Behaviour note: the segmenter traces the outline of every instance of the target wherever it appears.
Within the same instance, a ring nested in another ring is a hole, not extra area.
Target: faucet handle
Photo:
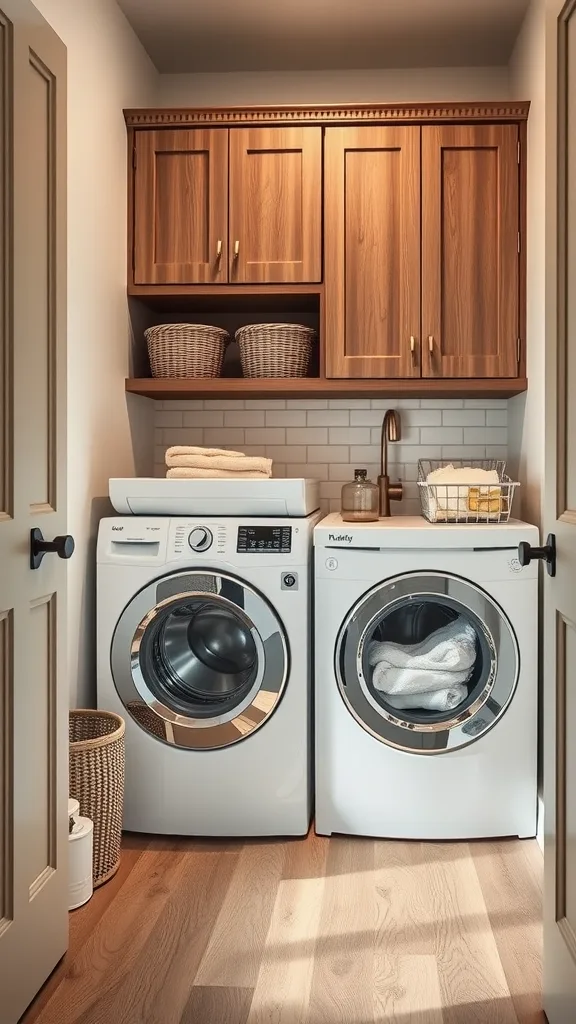
[[[390,483],[388,486],[388,495],[390,500],[401,501],[403,496],[403,485],[401,481],[394,483]]]

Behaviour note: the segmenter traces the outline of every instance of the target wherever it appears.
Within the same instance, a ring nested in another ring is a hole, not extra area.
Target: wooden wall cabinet
[[[136,131],[134,135],[134,210],[133,255],[134,285],[194,284],[299,283],[320,282],[322,274],[321,245],[322,203],[322,129],[314,127],[276,127],[251,129],[207,129]]]
[[[326,374],[335,378],[502,378],[519,376],[520,165],[518,125],[439,125],[347,128],[327,128],[325,148],[325,234],[327,334]]]
[[[528,102],[482,102],[144,110],[125,110],[129,134],[129,243],[128,284],[136,345],[135,369],[147,367],[143,330],[151,323],[182,318],[218,324],[233,332],[244,323],[301,319],[317,330],[318,342],[311,378],[243,380],[238,362],[229,357],[222,379],[162,381],[136,377],[126,383],[129,391],[154,397],[411,396],[509,397],[526,390],[525,323],[526,289],[526,126]]]
[[[419,345],[420,323],[420,127],[359,127],[327,129],[325,144],[325,252],[326,274],[326,372],[328,377],[371,378],[408,378],[420,375]]]

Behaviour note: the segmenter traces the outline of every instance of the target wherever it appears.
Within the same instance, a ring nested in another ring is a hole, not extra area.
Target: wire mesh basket
[[[505,461],[488,459],[466,460],[418,460],[418,485],[422,514],[430,523],[461,523],[480,524],[509,522],[515,490],[520,485],[505,474],[506,465]],[[438,469],[470,470],[469,482],[464,478],[454,482],[432,483],[428,481],[429,475]],[[497,480],[482,482],[475,470],[491,471],[497,474]]]

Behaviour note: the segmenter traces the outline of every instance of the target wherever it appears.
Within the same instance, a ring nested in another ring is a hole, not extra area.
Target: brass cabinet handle
[[[411,354],[414,354],[415,350],[415,336],[411,336],[410,339],[410,346]]]
[[[433,354],[434,350],[434,339],[432,335],[429,335],[428,339],[429,349],[430,354]]]
[[[234,260],[238,259],[239,255],[239,244],[240,246],[239,240],[236,240],[234,246]]]
[[[217,244],[217,248],[216,259],[220,260],[222,256],[222,240],[218,240]]]

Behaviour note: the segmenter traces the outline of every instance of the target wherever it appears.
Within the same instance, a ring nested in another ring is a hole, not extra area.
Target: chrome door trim
[[[504,714],[512,699],[518,683],[520,659],[518,644],[508,617],[494,599],[475,583],[452,574],[424,570],[390,578],[377,584],[359,598],[346,616],[337,635],[334,658],[336,680],[340,694],[347,708],[359,724],[376,739],[405,752],[425,754],[437,754],[464,747],[487,733]],[[473,702],[451,717],[435,722],[417,722],[402,718],[401,713],[384,707],[371,693],[366,681],[364,667],[364,650],[378,621],[411,598],[416,600],[432,598],[467,613],[481,630],[491,658],[490,668],[482,689]],[[354,656],[345,650],[346,638],[353,625],[356,632]],[[361,629],[357,624],[361,611],[368,606],[368,618],[361,617]],[[387,592],[393,592],[392,601],[381,600]],[[344,679],[342,665],[346,659],[348,674]]]
[[[153,736],[169,744],[189,749],[216,749],[231,745],[251,735],[271,717],[283,695],[289,675],[289,646],[284,627],[276,611],[258,590],[240,578],[221,571],[197,567],[159,577],[146,585],[129,601],[118,619],[111,643],[111,668],[114,684],[125,708],[139,725]],[[148,686],[140,664],[139,652],[145,633],[162,612],[195,597],[206,598],[230,608],[249,628],[256,646],[258,658],[257,675],[249,691],[234,708],[218,716],[199,718],[177,712],[159,699]],[[215,590],[183,588],[158,602],[157,589],[168,581],[190,581],[194,576],[214,578]],[[219,593],[226,582],[240,588],[248,607],[243,607]]]

